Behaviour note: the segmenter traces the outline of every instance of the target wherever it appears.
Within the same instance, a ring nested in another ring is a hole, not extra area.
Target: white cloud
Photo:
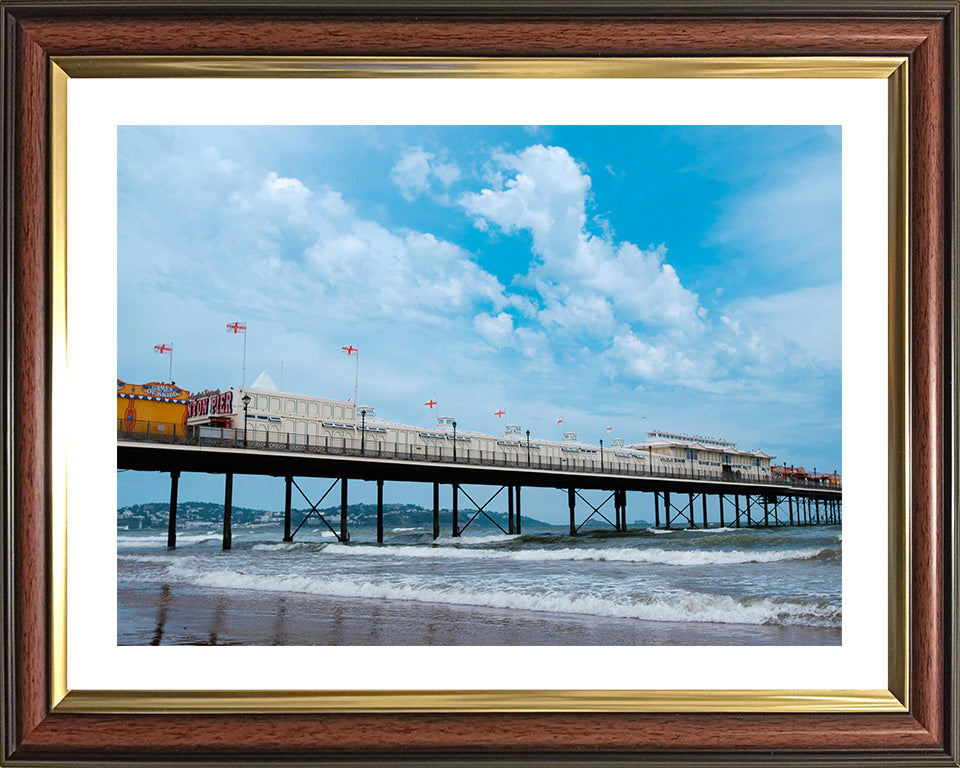
[[[557,350],[568,349],[565,359],[583,367],[599,365],[611,377],[652,386],[679,386],[702,392],[778,398],[778,393],[797,386],[799,371],[815,372],[839,361],[839,284],[821,289],[803,289],[770,297],[745,300],[727,306],[715,326],[694,292],[684,286],[663,245],[644,248],[614,238],[608,227],[592,232],[587,221],[592,182],[584,167],[563,148],[535,145],[513,154],[495,154],[496,171],[487,172],[489,187],[460,196],[459,203],[479,227],[496,227],[506,233],[529,232],[534,261],[522,284],[536,291],[539,307],[535,317],[541,332],[548,331]],[[481,336],[505,348],[518,333],[503,318],[485,317],[475,321]]]
[[[747,268],[757,268],[776,275],[795,274],[805,280],[835,280],[840,276],[841,194],[838,149],[802,158],[803,162],[785,163],[783,171],[764,180],[762,184],[722,201],[717,221],[707,237],[707,245],[724,247],[728,252],[748,258]]]
[[[432,191],[433,180],[438,181],[443,187],[448,187],[460,178],[460,169],[454,162],[444,163],[436,160],[435,155],[420,148],[414,148],[407,151],[393,167],[390,173],[391,180],[405,200],[412,202],[421,195]]]
[[[644,341],[631,331],[627,330],[615,337],[612,345],[608,353],[608,357],[621,362],[632,375],[641,380],[666,384],[675,384],[682,383],[695,386],[706,380],[710,371],[705,369],[703,362],[690,359],[681,349],[673,348],[666,344],[652,344]]]
[[[702,311],[696,295],[683,286],[674,268],[665,261],[666,249],[662,246],[642,250],[630,242],[616,242],[607,231],[595,235],[587,230],[587,208],[592,181],[583,168],[564,148],[535,145],[514,154],[499,154],[494,156],[500,167],[513,172],[511,177],[477,193],[465,193],[458,201],[482,229],[493,223],[508,233],[523,229],[531,234],[536,262],[528,277],[543,299],[542,322],[574,330],[578,326],[591,333],[609,333],[618,322],[637,323],[696,334],[703,330]]]
[[[514,334],[513,317],[508,313],[502,312],[495,316],[484,313],[480,313],[474,317],[474,326],[481,337],[498,348],[505,347],[512,344]]]
[[[305,200],[311,197],[311,192],[300,180],[293,178],[279,177],[276,172],[270,172],[264,181],[264,187],[268,194],[280,198],[284,198],[292,200]]]
[[[779,348],[785,344],[794,345],[797,351],[813,360],[839,366],[841,361],[841,284],[837,282],[825,285],[806,287],[762,298],[748,298],[725,307],[723,321],[737,333],[743,335],[748,327],[761,332],[766,338],[780,340]]]

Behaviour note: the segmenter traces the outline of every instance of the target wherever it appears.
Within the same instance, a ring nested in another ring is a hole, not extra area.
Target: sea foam
[[[323,549],[324,553],[355,557],[387,557],[428,559],[495,560],[524,562],[551,561],[585,561],[643,563],[684,566],[696,566],[778,562],[792,560],[807,560],[837,551],[819,548],[767,551],[678,550],[618,548],[503,550],[400,546],[378,547],[373,546],[329,544]]]
[[[739,600],[726,596],[688,592],[630,602],[591,595],[575,595],[545,591],[531,592],[458,588],[332,580],[295,575],[261,576],[231,571],[195,572],[190,582],[196,586],[227,589],[301,593],[340,598],[385,599],[449,605],[467,605],[492,608],[586,615],[665,622],[701,622],[764,625],[800,625],[830,627],[839,626],[841,617],[839,607],[767,598],[748,598]]]

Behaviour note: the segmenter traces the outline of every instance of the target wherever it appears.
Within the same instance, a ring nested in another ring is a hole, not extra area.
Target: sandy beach
[[[410,601],[355,598],[347,599],[295,593],[260,593],[246,590],[203,588],[181,585],[119,583],[118,588],[118,645],[419,645],[442,646],[473,645],[582,645],[586,646],[639,645],[838,645],[841,633],[839,628],[652,621],[422,603]]]

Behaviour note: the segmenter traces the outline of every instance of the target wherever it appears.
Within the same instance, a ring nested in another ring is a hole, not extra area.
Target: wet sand
[[[762,646],[841,645],[841,631],[837,628],[645,621],[580,615],[431,604],[409,601],[336,598],[294,593],[269,593],[172,585],[119,583],[117,645],[153,645],[354,646],[377,645],[420,646],[546,646],[681,645]]]

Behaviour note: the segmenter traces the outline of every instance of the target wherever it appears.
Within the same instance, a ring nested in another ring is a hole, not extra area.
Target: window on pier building
[[[697,460],[698,456],[697,450],[693,449],[686,449],[686,458],[689,460]]]

